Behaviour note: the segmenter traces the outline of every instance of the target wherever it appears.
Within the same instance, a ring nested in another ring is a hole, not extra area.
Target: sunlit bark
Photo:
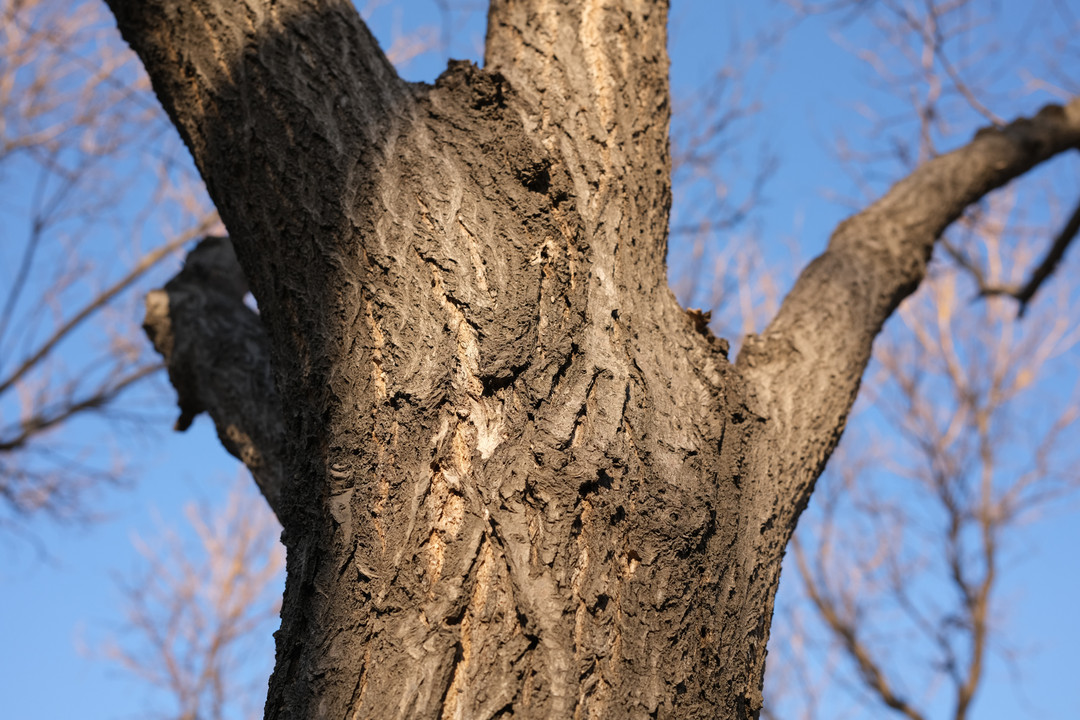
[[[664,265],[670,199],[665,2],[493,2],[485,69],[454,62],[432,87],[400,81],[350,4],[336,0],[257,2],[111,0],[121,31],[142,58],[163,104],[190,148],[232,238],[259,306],[282,409],[285,475],[278,511],[288,552],[288,578],[267,717],[757,717],[768,632],[782,551],[846,420],[876,335],[899,302],[919,285],[936,238],[969,204],[1055,154],[1080,146],[1080,100],[978,135],[969,145],[924,164],[871,207],[839,226],[826,252],[807,268],[765,333],[746,342],[735,366],[698,316],[682,311],[667,288]]]

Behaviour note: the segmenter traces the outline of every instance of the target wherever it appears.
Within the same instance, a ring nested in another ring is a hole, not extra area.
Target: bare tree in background
[[[246,478],[234,485],[223,508],[217,510],[190,503],[185,513],[191,526],[183,531],[167,530],[160,537],[137,541],[143,567],[121,582],[126,605],[124,622],[108,648],[109,657],[159,691],[152,716],[177,720],[218,720],[260,717],[266,678],[271,668],[269,636],[277,624],[285,550],[278,541],[280,526]],[[193,534],[196,542],[184,538]]]
[[[1041,516],[1078,485],[1074,439],[1080,405],[1074,372],[1060,362],[1080,343],[1080,303],[1072,285],[1043,286],[1065,255],[1080,222],[1074,196],[1060,200],[1060,188],[1075,194],[1075,164],[1058,183],[1052,173],[1033,186],[1002,192],[973,207],[942,240],[943,250],[919,292],[900,307],[900,320],[875,344],[875,359],[863,390],[865,402],[820,484],[812,507],[792,542],[785,598],[778,609],[767,716],[810,719],[836,716],[846,704],[850,714],[880,717],[883,711],[915,720],[970,718],[992,662],[1013,662],[1002,581],[1005,569],[1016,556],[1024,524]],[[831,4],[828,9],[855,13],[874,30],[876,41],[856,50],[874,71],[882,90],[915,119],[904,123],[904,110],[880,118],[871,134],[878,146],[888,136],[895,152],[884,161],[909,169],[959,142],[955,132],[972,113],[999,124],[993,108],[1011,100],[998,90],[1002,65],[1026,79],[1024,91],[1051,89],[1063,96],[1074,91],[1051,86],[1061,66],[1030,51],[1023,56],[984,32],[991,6],[962,2]],[[1049,44],[1076,53],[1076,22],[1059,3],[1046,3],[1032,11],[1044,32],[1065,20]],[[848,142],[840,147],[857,185],[875,193],[874,160]]]
[[[134,57],[113,35],[110,18],[99,3],[50,0],[2,0],[0,10],[0,184],[2,190],[0,264],[0,526],[8,526],[41,512],[60,518],[85,518],[93,513],[83,494],[101,482],[119,478],[123,453],[102,452],[100,432],[76,422],[80,417],[110,411],[116,398],[157,372],[162,364],[148,352],[132,317],[156,271],[171,258],[174,267],[180,249],[217,225],[216,215],[152,96]]]

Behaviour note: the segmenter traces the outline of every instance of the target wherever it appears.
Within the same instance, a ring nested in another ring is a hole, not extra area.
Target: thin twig
[[[89,410],[99,409],[112,400],[121,392],[140,380],[164,368],[164,363],[153,363],[138,368],[116,382],[98,390],[90,395],[79,400],[64,403],[61,407],[50,412],[43,410],[19,424],[19,433],[10,439],[0,441],[0,452],[8,452],[23,446],[31,437],[59,424],[79,413]]]
[[[205,234],[217,217],[204,221],[192,229],[143,257],[127,274],[88,303],[77,313],[61,326],[7,378],[0,382],[0,395],[17,382],[37,365],[72,331],[94,313],[112,300],[163,259],[195,238]]]
[[[987,281],[982,268],[961,250],[943,239],[942,244],[948,254],[965,270],[972,276],[978,287],[977,297],[1008,296],[1018,300],[1018,317],[1023,317],[1035,295],[1044,283],[1054,272],[1062,261],[1067,250],[1072,242],[1080,232],[1080,202],[1079,200],[1072,214],[1058,234],[1041,262],[1033,270],[1029,278],[1023,285],[1009,284],[992,284]]]

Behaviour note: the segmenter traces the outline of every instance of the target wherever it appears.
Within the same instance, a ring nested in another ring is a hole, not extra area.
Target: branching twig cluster
[[[98,440],[71,441],[55,431],[80,417],[109,410],[117,397],[159,371],[161,365],[140,340],[129,306],[139,302],[139,291],[165,261],[175,258],[184,245],[210,230],[217,222],[199,186],[190,183],[190,171],[177,168],[170,154],[159,156],[167,127],[132,54],[113,37],[111,20],[99,3],[81,2],[73,5],[47,0],[20,0],[0,6],[0,181],[6,200],[0,211],[6,257],[0,264],[0,524],[8,525],[42,512],[67,519],[91,517],[84,491],[122,476],[116,460],[95,449]],[[108,235],[120,242],[102,242]]]
[[[280,526],[244,477],[235,484],[223,509],[217,512],[192,504],[185,510],[191,527],[183,534],[167,530],[162,537],[137,543],[145,564],[137,574],[121,583],[126,602],[126,619],[107,651],[110,658],[163,693],[170,708],[161,715],[178,720],[222,720],[228,717],[260,717],[260,694],[269,670],[268,637],[279,613],[281,577],[284,565],[284,548],[277,542]],[[186,542],[183,536],[193,533],[197,543]]]
[[[946,238],[942,244],[947,253],[957,264],[970,273],[977,286],[979,297],[1006,296],[1016,299],[1018,303],[1017,316],[1023,317],[1029,305],[1039,290],[1059,266],[1064,258],[1067,250],[1080,231],[1080,203],[1078,203],[1063,227],[1057,234],[1041,260],[1032,268],[1028,277],[1022,284],[1002,284],[989,281],[981,266],[961,249]]]

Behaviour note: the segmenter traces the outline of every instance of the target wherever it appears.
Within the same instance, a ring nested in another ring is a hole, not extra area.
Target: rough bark
[[[486,69],[454,62],[433,86],[399,81],[350,4],[340,0],[109,0],[123,33],[145,63],[158,95],[189,146],[231,235],[260,307],[282,407],[280,516],[288,552],[288,578],[266,715],[271,718],[757,717],[768,629],[784,544],[843,426],[876,333],[898,302],[918,284],[935,237],[968,203],[1055,152],[1077,145],[1078,104],[978,138],[969,148],[937,160],[838,231],[826,253],[808,268],[765,335],[748,341],[737,366],[727,363],[727,346],[678,306],[666,284],[664,261],[669,205],[666,3],[641,0],[495,0],[490,8]]]
[[[257,315],[243,303],[248,286],[228,238],[206,237],[188,255],[183,269],[161,289],[148,293],[143,328],[166,364],[171,382],[177,392],[180,415],[175,424],[175,430],[186,431],[197,414],[207,412],[212,418],[223,446],[246,465],[272,510],[281,518],[281,496],[286,472],[281,452],[285,437],[280,404],[271,371],[268,340]]]
[[[752,405],[770,420],[771,449],[767,484],[777,490],[778,525],[792,528],[840,435],[869,359],[874,338],[901,301],[915,290],[924,277],[936,240],[971,204],[1053,156],[1080,147],[1080,97],[1066,106],[1048,105],[1032,118],[1023,118],[1001,128],[983,128],[968,145],[923,164],[871,206],[840,224],[833,234],[825,252],[807,266],[763,335],[746,339],[737,364],[755,396]]]

